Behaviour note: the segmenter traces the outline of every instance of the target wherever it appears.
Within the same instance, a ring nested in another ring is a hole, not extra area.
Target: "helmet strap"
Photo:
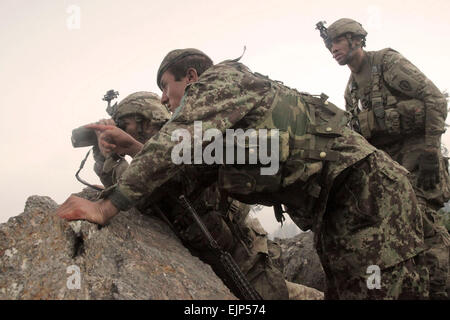
[[[136,116],[135,119],[136,119],[137,133],[139,142],[144,143],[148,140],[147,133],[145,130],[144,125],[147,125],[150,121],[148,118],[144,117]],[[139,119],[140,121],[137,120]]]
[[[345,35],[349,45],[350,50],[352,50],[349,52],[353,52],[354,48],[352,34],[348,33]]]
[[[141,117],[137,115],[135,115],[136,126],[137,130],[137,134],[140,136],[142,136],[144,131],[143,126],[144,119]]]

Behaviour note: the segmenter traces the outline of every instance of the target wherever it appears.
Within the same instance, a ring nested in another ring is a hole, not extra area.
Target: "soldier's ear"
[[[363,39],[360,37],[357,36],[352,38],[352,46],[355,48],[361,48],[363,47],[362,42],[363,44]]]
[[[199,77],[196,69],[194,68],[189,68],[186,73],[187,81],[188,79],[188,84],[192,83],[197,82]]]

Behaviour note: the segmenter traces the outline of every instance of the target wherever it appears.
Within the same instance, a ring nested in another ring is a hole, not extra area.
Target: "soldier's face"
[[[124,117],[121,119],[122,123],[121,128],[135,139],[144,144],[144,143],[159,131],[159,128],[152,125],[150,121],[145,120],[141,121],[142,125],[140,129],[138,122],[134,117],[130,116],[131,117]]]
[[[120,128],[129,134],[134,138],[136,139],[138,135],[138,127],[137,122],[134,118],[134,117],[129,116],[127,117],[128,116],[121,118],[120,124]]]
[[[336,38],[332,41],[331,48],[331,52],[333,56],[333,58],[337,61],[339,65],[344,65],[348,64],[351,59],[352,55],[352,51],[349,45],[349,43],[346,37],[345,36],[341,36],[337,38]]]
[[[180,104],[182,98],[184,94],[186,88],[189,81],[187,76],[177,81],[174,76],[169,70],[163,73],[161,79],[162,95],[161,99],[161,103],[167,106],[172,113]]]

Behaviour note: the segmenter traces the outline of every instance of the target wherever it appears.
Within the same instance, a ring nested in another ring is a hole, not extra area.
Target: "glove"
[[[418,183],[418,187],[425,190],[429,190],[435,188],[440,181],[439,172],[439,161],[438,154],[437,150],[431,149],[426,149],[419,158],[419,166]]]

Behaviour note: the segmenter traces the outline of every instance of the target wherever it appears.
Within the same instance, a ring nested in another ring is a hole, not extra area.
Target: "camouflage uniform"
[[[450,187],[448,169],[440,151],[441,135],[445,130],[445,121],[447,114],[447,103],[445,97],[427,77],[416,67],[395,50],[388,48],[378,51],[366,51],[361,70],[357,73],[352,73],[348,82],[345,93],[346,109],[353,114],[352,127],[360,133],[374,146],[386,152],[396,161],[402,165],[411,173],[409,176],[424,215],[424,224],[425,242],[428,248],[425,260],[430,270],[430,298],[447,298],[446,283],[449,270],[449,254],[450,236],[441,224],[437,212],[450,197]],[[420,182],[420,168],[423,152],[430,147],[438,152],[439,182],[434,188],[424,188]],[[343,34],[359,34],[363,36],[368,35],[358,23],[350,19],[340,19],[328,27],[329,41]]]
[[[233,197],[242,202],[269,205],[285,205],[291,218],[303,229],[312,228],[316,237],[315,242],[328,276],[334,284],[332,297],[365,299],[376,298],[396,299],[403,298],[427,298],[429,282],[427,270],[416,264],[424,250],[422,218],[414,192],[408,180],[406,170],[367,142],[363,137],[347,128],[348,114],[325,100],[325,96],[317,97],[298,92],[259,74],[250,72],[247,67],[235,61],[226,61],[211,67],[202,74],[197,82],[188,86],[180,106],[159,133],[147,142],[121,177],[118,184],[103,194],[119,209],[127,209],[146,197],[156,192],[158,188],[185,168],[194,166],[173,164],[170,151],[178,144],[170,139],[174,130],[182,128],[193,134],[193,121],[202,121],[202,131],[214,127],[224,134],[228,128],[279,129],[280,139],[279,160],[281,169],[274,175],[260,175],[261,165],[210,165],[210,170],[217,170],[219,187]],[[378,265],[381,270],[381,290],[368,290],[366,284],[368,276],[366,272],[369,265]],[[359,187],[351,193],[340,193],[341,186],[352,188],[354,183]],[[187,50],[176,50],[168,54],[163,62]],[[211,174],[211,183],[218,180]]]
[[[281,270],[277,269],[272,262],[272,252],[282,249],[278,245],[267,238],[267,234],[257,220],[247,217],[251,207],[230,199],[221,197],[217,185],[210,186],[200,177],[205,176],[205,169],[193,168],[186,168],[171,181],[163,185],[151,199],[146,199],[135,206],[142,212],[159,216],[155,211],[147,209],[156,204],[164,214],[163,218],[173,229],[192,253],[211,265],[214,270],[235,293],[239,292],[227,278],[227,274],[219,262],[216,255],[207,249],[209,244],[198,226],[193,219],[178,203],[177,195],[185,195],[192,203],[197,212],[201,216],[212,235],[222,248],[230,253],[250,282],[264,299],[288,299],[288,290]],[[152,125],[158,129],[171,117],[164,106],[160,104],[158,96],[152,100],[151,93],[141,92],[129,96],[120,103],[114,115],[114,119],[120,128],[123,117],[128,116],[138,116],[138,123],[147,119],[151,119]],[[122,174],[128,168],[128,163],[125,159],[115,155],[109,156],[105,159],[96,147],[94,169],[104,185],[108,187],[116,183]],[[147,136],[145,140],[151,137]]]

